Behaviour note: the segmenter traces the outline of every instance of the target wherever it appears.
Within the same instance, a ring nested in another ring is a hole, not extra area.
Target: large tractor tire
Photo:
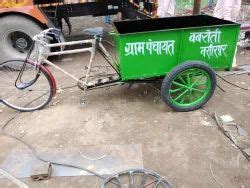
[[[14,15],[11,15],[0,18],[0,64],[6,61],[14,59],[22,59],[26,58],[27,55],[32,46],[32,37],[42,31],[42,29],[38,24],[31,20],[25,17],[18,15],[20,16]],[[31,55],[31,58],[34,59],[38,56],[38,51],[37,47],[34,47],[34,49]]]

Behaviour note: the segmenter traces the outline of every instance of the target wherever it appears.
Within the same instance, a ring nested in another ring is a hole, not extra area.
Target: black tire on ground
[[[250,31],[249,31],[247,33],[246,31],[245,37],[246,35],[246,39],[250,45]],[[250,50],[250,47],[246,47],[247,50]]]
[[[203,62],[197,61],[189,61],[175,67],[169,74],[167,74],[163,81],[161,88],[161,94],[163,99],[165,103],[175,111],[184,112],[192,111],[198,109],[208,102],[211,97],[212,97],[216,87],[217,82],[216,81],[216,75],[212,68],[207,64]],[[197,68],[203,70],[209,75],[211,82],[211,88],[208,95],[206,97],[203,101],[195,105],[183,107],[184,106],[179,106],[173,103],[171,99],[170,93],[168,92],[170,89],[172,82],[177,75],[186,70],[193,68]]]
[[[0,59],[0,63],[2,63],[9,60],[16,59],[23,59],[26,57],[29,50],[31,48],[32,38],[35,34],[37,34],[42,31],[42,29],[38,24],[31,20],[23,16],[9,15],[10,16],[5,16],[1,18],[0,19],[0,55],[1,53]],[[32,53],[31,58],[36,58],[38,53],[38,49],[35,47]]]

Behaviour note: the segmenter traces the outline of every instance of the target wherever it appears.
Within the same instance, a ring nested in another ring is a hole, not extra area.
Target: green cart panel
[[[232,65],[239,33],[240,25],[236,23],[219,19],[208,15],[198,15],[196,16],[190,16],[140,20],[115,22],[114,25],[116,30],[116,34],[115,38],[116,42],[116,51],[119,62],[119,70],[123,81],[124,80],[143,79],[155,77],[160,77],[164,76],[172,70],[178,64],[193,60],[205,62],[212,66],[215,70],[230,69]]]

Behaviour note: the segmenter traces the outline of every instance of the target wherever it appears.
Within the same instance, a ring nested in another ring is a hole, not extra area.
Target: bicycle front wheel
[[[50,77],[47,72],[42,69],[37,69],[35,65],[30,62],[19,60],[13,60],[0,64],[0,98],[4,104],[16,110],[27,112],[41,109],[48,104],[51,100],[53,96],[53,86],[52,81]],[[21,88],[16,86],[21,86],[35,79],[38,74],[39,76],[35,82],[27,87]],[[17,80],[20,71],[25,63],[22,76]]]

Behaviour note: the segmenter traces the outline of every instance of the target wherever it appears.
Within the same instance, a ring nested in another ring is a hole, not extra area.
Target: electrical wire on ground
[[[250,91],[250,89],[242,87],[227,80],[221,76],[217,74],[216,73],[217,77],[218,77],[225,82],[233,86],[246,91]]]
[[[39,155],[34,147],[22,139],[16,136],[10,134],[5,131],[5,129],[9,124],[10,123],[15,119],[22,113],[20,112],[18,112],[5,123],[3,125],[1,128],[0,133],[1,134],[8,137],[16,140],[17,141],[22,143],[29,148],[34,156],[39,160],[43,162],[52,164],[53,165],[63,166],[77,169],[85,171],[98,177],[102,179],[105,179],[105,177],[93,171],[86,168],[75,165],[63,163],[58,162],[45,159],[39,156]]]
[[[105,182],[108,179],[104,176],[103,176],[100,174],[86,168],[80,166],[69,164],[59,162],[46,159],[45,159],[40,156],[39,155],[34,147],[27,142],[20,138],[16,136],[10,134],[5,131],[5,128],[22,113],[20,112],[18,112],[5,123],[3,125],[0,130],[0,134],[7,137],[11,138],[23,144],[30,149],[30,150],[35,157],[39,160],[46,163],[50,163],[52,165],[56,165],[61,166],[78,169],[89,173],[96,176],[101,179]],[[120,183],[112,179],[109,179],[108,177],[109,182],[116,185],[117,186],[122,186]],[[149,184],[142,186],[145,187],[155,182],[156,182],[155,180]],[[162,181],[165,179],[159,175],[160,178],[158,181],[161,180]],[[98,159],[95,160],[97,160],[101,159],[105,156],[103,156]],[[101,187],[105,187],[104,183]],[[117,173],[117,177],[119,176]],[[169,187],[172,188],[172,186]],[[108,155],[107,153],[106,155]],[[146,172],[145,174],[147,174]],[[85,159],[85,156],[84,157]]]
[[[22,113],[22,112],[18,111],[20,112],[18,112],[6,122],[3,124],[0,130],[0,134],[2,134],[2,135],[16,140],[17,141],[22,143],[29,148],[34,156],[39,160],[43,162],[48,163],[55,165],[63,166],[77,169],[85,171],[98,177],[102,179],[105,179],[105,177],[93,171],[86,168],[75,165],[63,163],[58,162],[54,161],[49,161],[51,160],[44,159],[41,157],[39,155],[34,147],[27,142],[26,142],[22,139],[16,136],[10,134],[5,131],[6,127]],[[73,86],[68,86],[60,88],[56,88],[59,89],[68,89],[73,88],[78,86],[76,85],[71,85]]]
[[[55,165],[67,167],[78,169],[84,171],[85,171],[100,178],[101,179],[105,180],[106,178],[107,177],[103,176],[100,174],[86,168],[75,165],[70,164],[62,163],[56,161],[52,161],[47,159],[45,159],[40,156],[39,155],[34,147],[27,142],[20,138],[16,136],[10,134],[5,131],[6,127],[22,113],[22,112],[19,111],[12,117],[8,120],[1,126],[0,133],[2,135],[13,139],[23,144],[30,149],[30,150],[35,157],[39,160],[46,163],[51,163],[49,164]],[[70,85],[72,86],[67,86],[59,88],[57,88],[57,90],[64,89],[70,89],[78,86],[76,85]],[[110,149],[109,153],[104,156],[103,156],[98,159],[94,159],[94,160],[98,160],[102,159],[108,155],[111,151]],[[114,184],[118,184],[116,182],[110,181]],[[87,157],[85,157],[83,158],[89,159],[91,159]]]

